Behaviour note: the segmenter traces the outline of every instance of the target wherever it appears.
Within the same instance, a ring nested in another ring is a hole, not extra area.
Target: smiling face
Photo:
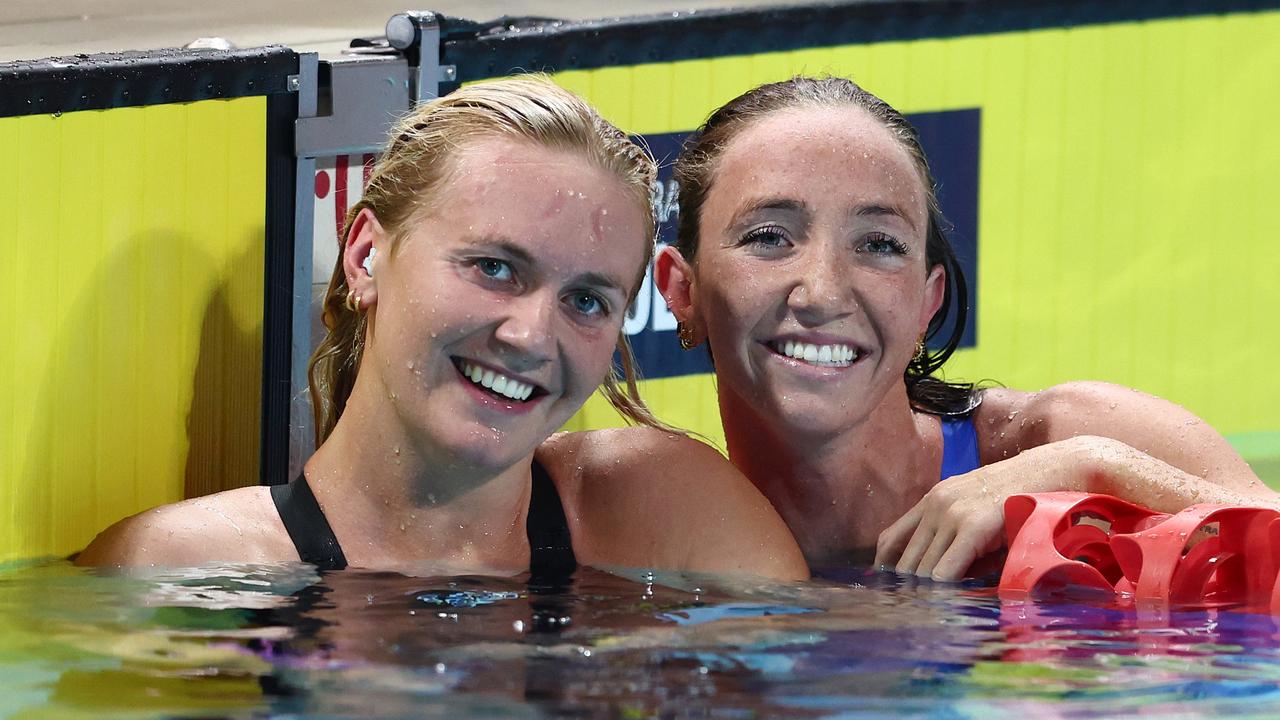
[[[629,296],[638,281],[647,243],[644,209],[618,178],[578,155],[511,140],[489,138],[459,150],[443,189],[429,208],[414,218],[392,250],[386,233],[374,231],[373,243],[381,246],[375,263],[376,303],[361,373],[373,372],[406,432],[427,456],[473,466],[504,468],[526,456],[581,406],[608,373]]]
[[[699,245],[688,283],[688,319],[711,343],[720,386],[756,412],[800,433],[836,433],[864,420],[893,388],[904,388],[903,373],[943,294],[943,269],[926,267],[926,193],[919,173],[902,144],[864,110],[850,106],[807,106],[775,112],[753,122],[730,141],[717,163],[699,220]]]

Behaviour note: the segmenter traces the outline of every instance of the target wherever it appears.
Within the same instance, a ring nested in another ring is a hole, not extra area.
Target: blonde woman
[[[797,546],[766,500],[708,447],[660,428],[637,398],[629,378],[624,392],[611,375],[615,348],[629,355],[619,330],[650,258],[654,228],[648,199],[655,168],[645,154],[579,98],[542,79],[521,78],[470,86],[426,105],[402,122],[373,171],[362,201],[351,209],[326,303],[327,337],[311,361],[311,380],[320,442],[302,475],[287,485],[238,489],[155,509],[122,521],[100,535],[77,559],[83,565],[190,565],[222,561],[308,561],[323,569],[358,567],[425,573],[568,572],[579,563],[798,578],[808,575]],[[604,381],[606,394],[624,414],[649,427],[628,432],[578,433],[547,440]]]

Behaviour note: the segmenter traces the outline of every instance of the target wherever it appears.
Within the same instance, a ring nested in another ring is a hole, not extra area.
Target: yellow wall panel
[[[1255,458],[1280,457],[1280,379],[1267,363],[1279,354],[1280,257],[1272,247],[1280,232],[1280,135],[1271,129],[1280,108],[1280,12],[1259,12],[828,48],[638,66],[633,77],[670,77],[661,83],[632,82],[635,99],[630,106],[611,93],[600,104],[607,117],[640,135],[693,130],[716,106],[752,86],[798,73],[847,75],[907,113],[976,107],[981,109],[977,346],[957,352],[946,372],[952,379],[991,380],[1031,390],[1074,379],[1101,379],[1129,385],[1172,399],[1206,418]],[[720,438],[713,387],[705,377],[647,381],[645,396],[664,418]],[[570,426],[583,427],[617,422],[594,401]],[[611,70],[556,75],[595,102],[597,88],[582,77]]]
[[[127,514],[192,494],[257,482],[263,269],[265,99],[259,98],[0,119],[0,153],[10,161],[0,173],[0,210],[12,229],[0,243],[0,261],[15,271],[0,293],[10,312],[0,314],[0,335],[9,350],[0,355],[0,483],[0,561],[74,552],[105,526]]]

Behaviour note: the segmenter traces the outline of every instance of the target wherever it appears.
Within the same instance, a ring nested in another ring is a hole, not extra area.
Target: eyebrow
[[[801,221],[807,224],[811,214],[808,205],[800,200],[781,197],[767,197],[751,201],[739,208],[731,217],[731,221],[727,228],[730,233],[738,233],[758,215],[767,212],[780,212],[798,216]]]
[[[858,207],[852,214],[862,217],[889,216],[896,216],[903,220],[914,230],[915,224],[907,213],[897,206],[889,205],[871,204]]]
[[[581,284],[593,287],[600,287],[612,289],[623,295],[627,294],[623,284],[619,279],[611,275],[597,272],[588,272],[580,275],[575,278]]]
[[[807,204],[802,201],[786,198],[761,198],[745,205],[735,214],[731,227],[738,226],[753,215],[765,211],[779,211],[790,212],[807,216],[809,212]],[[904,221],[913,230],[917,230],[916,225],[906,211],[896,205],[888,204],[872,203],[854,208],[849,215],[860,217],[897,217]]]
[[[734,218],[741,218],[745,216],[768,210],[779,210],[800,213],[808,212],[808,206],[802,201],[785,198],[763,198],[752,201],[741,208],[734,214]]]
[[[519,263],[529,267],[536,267],[537,263],[534,256],[526,249],[518,244],[504,237],[491,235],[473,238],[472,242],[474,246],[491,248],[503,252]],[[613,275],[594,271],[589,271],[573,277],[573,281],[579,284],[595,287],[603,287],[613,289],[622,294],[626,294],[624,283]]]
[[[497,250],[501,251],[520,263],[527,265],[534,265],[534,258],[527,250],[508,239],[503,237],[490,235],[471,238],[471,243],[475,246]]]

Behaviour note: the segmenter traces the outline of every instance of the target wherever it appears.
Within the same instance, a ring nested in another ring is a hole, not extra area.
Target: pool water
[[[1280,626],[1268,615],[1215,611],[1142,614],[1103,606],[1002,603],[989,586],[932,584],[846,570],[840,580],[760,589],[685,577],[620,576],[580,569],[568,586],[530,588],[525,578],[427,578],[349,571],[319,576],[307,566],[230,566],[142,576],[111,576],[54,563],[0,573],[0,717],[199,717],[651,717],[873,717],[885,715],[951,718],[1253,715],[1280,715]]]

